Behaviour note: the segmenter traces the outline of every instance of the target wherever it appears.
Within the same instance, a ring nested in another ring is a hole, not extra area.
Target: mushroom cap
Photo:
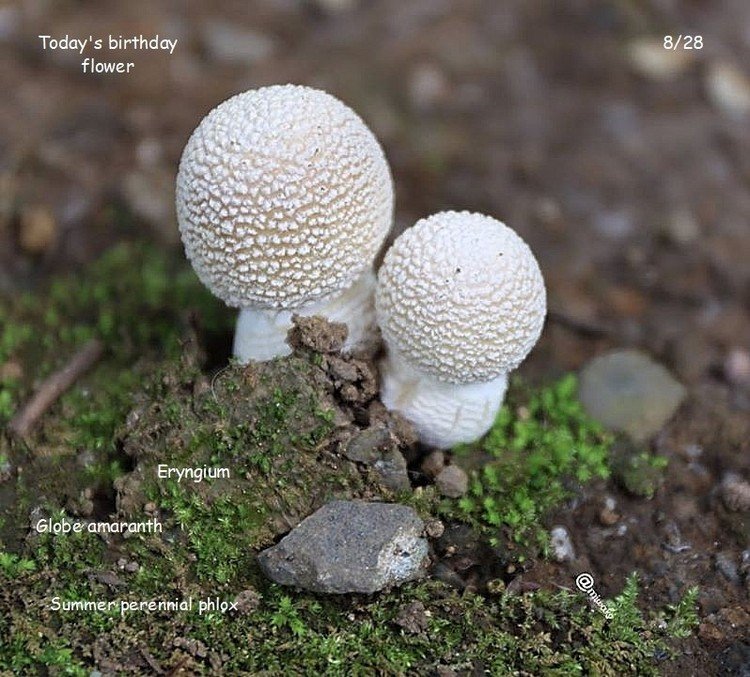
[[[541,271],[529,247],[513,230],[493,218],[476,213],[447,211],[421,220],[398,237],[386,255],[379,273],[376,294],[376,313],[383,335],[390,349],[394,349],[418,370],[450,383],[463,384],[493,379],[516,368],[523,360],[539,338],[546,313],[546,294]]]
[[[376,138],[357,114],[336,98],[320,90],[300,86],[286,85],[260,88],[234,96],[213,109],[194,130],[182,154],[176,184],[176,204],[179,227],[187,255],[202,282],[229,306],[286,309],[295,308],[338,292],[353,283],[372,263],[392,224],[393,190],[389,165]]]

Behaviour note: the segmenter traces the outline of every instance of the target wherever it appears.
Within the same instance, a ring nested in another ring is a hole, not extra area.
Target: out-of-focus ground
[[[175,243],[177,235],[172,203],[175,168],[188,135],[207,111],[235,92],[271,83],[300,82],[332,91],[358,111],[381,139],[393,168],[397,194],[396,233],[419,218],[443,208],[467,208],[495,215],[519,231],[536,251],[548,283],[551,308],[570,319],[611,329],[616,342],[643,345],[673,366],[684,380],[698,380],[750,331],[746,308],[750,278],[750,132],[749,113],[750,7],[744,2],[442,2],[273,1],[248,3],[50,2],[35,0],[0,9],[0,207],[0,283],[4,288],[29,285],[56,268],[79,266],[116,239],[143,231],[158,242]],[[38,35],[70,36],[156,34],[180,39],[173,56],[141,50],[118,57],[137,64],[129,76],[82,75],[78,53],[42,51]],[[531,364],[544,370],[576,367],[591,353],[592,343],[553,322]],[[702,35],[704,49],[671,53],[661,48],[663,35]]]
[[[634,346],[652,354],[689,387],[690,400],[659,441],[659,450],[673,461],[665,484],[654,499],[620,506],[629,533],[615,537],[596,525],[601,496],[562,516],[604,595],[617,592],[630,569],[640,569],[653,599],[674,601],[687,584],[701,585],[701,629],[695,652],[714,655],[708,669],[735,669],[750,634],[747,586],[722,569],[729,557],[739,580],[743,547],[712,510],[719,484],[727,472],[750,473],[750,390],[741,384],[750,345],[750,2],[686,0],[531,2],[526,1],[362,0],[219,2],[30,1],[0,6],[0,291],[33,288],[57,270],[75,270],[119,239],[144,236],[159,246],[179,245],[173,208],[173,182],[181,149],[202,115],[233,93],[265,84],[295,82],[327,89],[357,110],[380,138],[391,164],[397,193],[396,234],[422,216],[448,208],[484,211],[508,223],[528,241],[538,258],[547,281],[551,316],[542,341],[522,370],[530,379],[546,381],[610,347]],[[137,64],[130,75],[82,75],[78,53],[43,52],[37,35],[70,36],[156,34],[180,39],[174,54],[132,51],[117,57]],[[663,50],[663,35],[703,36],[700,51]],[[569,586],[571,575],[558,569],[546,575]],[[675,538],[690,548],[667,547]]]

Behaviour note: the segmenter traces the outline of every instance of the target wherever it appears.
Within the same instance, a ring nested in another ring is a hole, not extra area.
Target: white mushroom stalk
[[[393,193],[390,169],[378,141],[357,114],[332,95],[307,87],[287,85],[251,90],[227,100],[210,112],[194,131],[183,152],[176,183],[176,204],[179,227],[186,253],[201,281],[229,306],[240,308],[233,352],[240,362],[271,359],[292,351],[285,340],[293,314],[318,315],[349,325],[349,335],[344,349],[352,350],[371,341],[375,329],[373,299],[374,283],[373,262],[392,225]]]
[[[466,212],[442,212],[419,221],[399,237],[387,253],[377,279],[376,312],[388,353],[381,366],[381,399],[387,408],[399,411],[414,424],[424,444],[444,448],[477,440],[491,427],[505,396],[508,374],[522,362],[540,337],[546,313],[546,294],[541,271],[529,247],[511,228],[488,216]]]

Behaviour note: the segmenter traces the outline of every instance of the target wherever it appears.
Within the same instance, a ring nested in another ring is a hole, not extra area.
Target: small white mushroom
[[[375,281],[372,264],[392,224],[393,192],[390,169],[378,141],[357,114],[332,95],[307,87],[289,85],[260,88],[234,96],[213,109],[196,128],[183,151],[176,183],[176,204],[179,227],[186,253],[201,281],[229,306],[240,308],[233,352],[240,362],[268,359],[291,352],[286,340],[292,314],[319,315],[350,325],[345,350],[369,341],[375,330],[373,296]]]
[[[477,439],[490,428],[501,405],[507,386],[507,375],[523,361],[540,336],[546,312],[546,294],[541,271],[528,245],[511,229],[489,216],[466,212],[441,212],[419,221],[399,237],[387,253],[379,273],[376,294],[376,314],[387,348],[387,355],[381,366],[381,398],[387,408],[399,411],[414,424],[423,442],[440,449]]]

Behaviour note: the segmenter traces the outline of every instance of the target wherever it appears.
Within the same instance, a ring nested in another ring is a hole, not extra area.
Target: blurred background
[[[750,4],[744,0],[571,0],[566,2],[473,0],[276,0],[193,2],[24,0],[0,5],[0,289],[33,288],[55,271],[76,269],[122,238],[146,238],[161,247],[179,247],[173,204],[173,184],[180,153],[191,131],[211,108],[234,93],[272,83],[302,83],[326,89],[353,107],[380,137],[393,169],[397,193],[396,234],[422,216],[446,208],[466,208],[492,214],[520,232],[538,256],[549,287],[551,314],[543,342],[526,369],[546,376],[579,366],[594,353],[610,345],[637,345],[653,353],[688,384],[713,376],[728,362],[745,369],[750,329]],[[38,34],[105,37],[109,34],[177,37],[175,52],[85,53],[98,59],[134,61],[130,75],[85,76],[78,52],[43,51]],[[702,36],[702,50],[664,50],[664,35]]]

